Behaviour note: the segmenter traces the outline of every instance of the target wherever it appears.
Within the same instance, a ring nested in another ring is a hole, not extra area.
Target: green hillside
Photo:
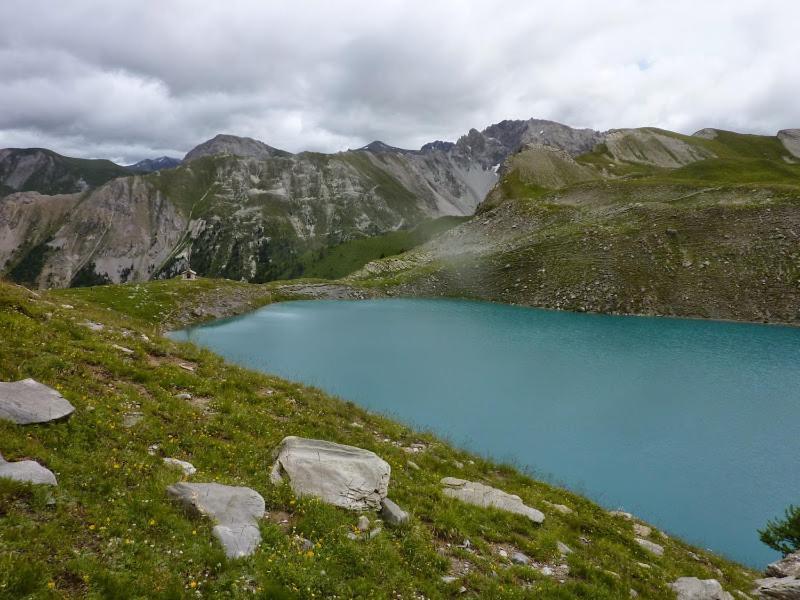
[[[1,381],[32,377],[59,390],[77,409],[68,421],[22,427],[0,420],[0,450],[7,461],[34,459],[55,472],[60,483],[54,490],[0,479],[0,597],[9,598],[420,598],[460,597],[493,598],[628,598],[633,590],[645,599],[673,598],[667,584],[682,575],[719,579],[728,591],[750,591],[755,573],[654,530],[648,539],[664,547],[663,557],[652,554],[634,541],[633,522],[612,515],[587,499],[503,466],[463,452],[430,435],[417,432],[311,388],[231,366],[209,352],[190,345],[174,343],[158,335],[163,325],[202,317],[204,309],[237,311],[279,298],[279,288],[230,282],[173,280],[139,285],[111,286],[35,294],[15,286],[0,283]],[[348,539],[358,516],[268,483],[272,450],[285,435],[299,435],[345,443],[372,450],[391,464],[390,496],[412,514],[409,525],[386,529],[371,541]],[[166,487],[180,479],[180,472],[165,466],[162,456],[191,461],[199,470],[189,480],[249,486],[265,497],[269,516],[259,523],[263,540],[253,557],[229,561],[211,534],[211,522],[186,513],[166,495]],[[467,505],[442,495],[439,480],[448,475],[482,482],[515,494],[547,515],[541,526],[521,516]],[[515,565],[508,557],[520,550],[533,562]],[[313,548],[303,547],[296,535],[311,541]],[[559,541],[573,551],[562,557]]]

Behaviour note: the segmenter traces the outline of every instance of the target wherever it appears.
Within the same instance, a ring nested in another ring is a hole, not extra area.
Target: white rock
[[[764,573],[769,577],[791,577],[800,578],[800,550],[784,557],[780,560],[772,563],[767,566]]]
[[[616,517],[622,518],[626,520],[633,520],[633,516],[631,513],[619,510],[613,510],[608,512],[609,515]]]
[[[467,503],[483,507],[490,507],[526,516],[536,523],[542,523],[545,518],[544,514],[533,508],[526,506],[518,496],[510,494],[498,489],[479,483],[451,477],[445,477],[440,482],[444,486],[443,494]]]
[[[649,537],[652,532],[651,528],[645,525],[637,523],[634,523],[633,527],[635,534],[642,538]]]
[[[800,599],[800,578],[790,577],[777,578],[774,577],[770,578],[759,579],[755,582],[757,586],[755,592],[759,597],[777,600],[796,600]]]
[[[174,467],[181,469],[186,476],[190,476],[195,474],[197,470],[191,463],[181,460],[174,458],[168,457],[163,459],[163,462],[168,465]]]
[[[515,552],[510,556],[513,563],[525,565],[529,564],[530,560],[528,556],[521,552]]]
[[[57,485],[57,481],[55,476],[51,471],[32,460],[28,460],[13,462],[7,462],[0,454],[0,478],[10,479],[15,481],[46,485]]]
[[[701,580],[695,577],[681,577],[669,585],[677,595],[677,600],[734,600],[730,593],[725,592],[720,583],[714,579]]]
[[[269,477],[274,484],[280,484],[286,476],[295,493],[301,496],[306,495],[317,497],[330,504],[352,510],[378,510],[381,506],[381,502],[387,495],[391,469],[389,464],[372,452],[360,448],[324,441],[291,436],[284,438],[274,453],[275,460]]]
[[[573,553],[573,550],[568,546],[562,542],[561,541],[557,541],[557,548],[559,552],[563,555],[567,555]]]
[[[125,354],[130,355],[134,354],[134,351],[126,347],[120,345],[114,344],[113,343],[112,347],[117,350]]]
[[[560,513],[565,514],[570,514],[574,511],[566,505],[553,503],[546,501],[541,501],[546,505]]]
[[[74,412],[74,408],[59,392],[32,379],[26,379],[15,382],[6,382],[0,383],[0,419],[8,420],[18,424],[42,423],[57,420],[68,416]]]
[[[407,523],[409,519],[409,515],[394,502],[388,498],[381,499],[381,516],[386,523],[393,526],[398,526]]]
[[[86,320],[88,321],[83,322],[82,325],[95,332],[104,331],[104,325],[99,323]]]
[[[358,518],[357,527],[362,533],[368,531],[370,527],[370,522],[367,516],[362,515]]]
[[[663,556],[664,552],[664,548],[660,545],[653,542],[652,541],[637,537],[635,540],[641,547],[650,552],[658,556]]]
[[[180,501],[184,506],[212,519],[216,524],[213,529],[213,533],[222,544],[228,558],[236,558],[250,555],[255,551],[261,540],[258,522],[265,514],[265,503],[261,495],[249,488],[223,485],[214,483],[190,483],[180,482],[169,487],[167,491],[172,496]]]

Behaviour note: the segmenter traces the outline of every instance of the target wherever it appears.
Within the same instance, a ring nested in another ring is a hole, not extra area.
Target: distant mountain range
[[[148,173],[161,170],[174,168],[178,166],[182,163],[182,160],[177,158],[164,156],[153,159],[145,159],[131,165],[127,165],[125,168],[130,171],[141,173]]]
[[[752,185],[761,190],[778,184],[794,191],[800,167],[800,130],[784,130],[776,136],[753,136],[706,129],[691,137],[652,128],[600,131],[573,128],[550,121],[533,119],[500,122],[480,131],[473,129],[454,142],[435,141],[411,151],[376,141],[358,149],[331,154],[311,152],[289,153],[254,139],[221,134],[195,147],[181,161],[164,157],[122,167],[109,162],[67,158],[44,149],[0,150],[0,273],[29,285],[47,287],[144,280],[171,276],[190,265],[202,275],[261,281],[299,276],[334,246],[415,226],[430,219],[451,215],[472,216],[482,202],[481,212],[521,207],[518,198],[563,198],[565,194],[585,194],[586,210],[619,203],[608,196],[609,185],[627,197],[638,197],[656,183],[676,192],[652,197],[689,197],[705,187]],[[503,241],[515,231],[510,227],[494,234]],[[739,201],[741,189],[724,196]]]

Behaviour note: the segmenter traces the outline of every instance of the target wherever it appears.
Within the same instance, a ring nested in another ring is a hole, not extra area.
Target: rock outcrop
[[[486,485],[452,477],[446,477],[441,480],[443,487],[442,493],[446,496],[457,499],[463,502],[482,507],[490,507],[525,516],[535,523],[542,523],[546,517],[541,511],[527,506],[523,503],[520,497]]]
[[[0,418],[22,425],[49,422],[68,417],[75,411],[74,407],[56,390],[29,378],[21,381],[0,383]]]
[[[213,483],[188,483],[180,482],[169,487],[167,491],[174,498],[181,502],[185,507],[211,519],[216,523],[213,529],[213,534],[220,541],[228,558],[237,558],[250,555],[255,551],[261,540],[258,522],[265,514],[265,503],[262,496],[250,488],[224,485]]]
[[[769,564],[765,570],[766,578],[756,580],[757,587],[755,591],[759,597],[781,600],[800,600],[800,550],[786,556],[780,560]]]
[[[325,441],[291,436],[284,438],[274,453],[274,462],[269,479],[277,486],[287,479],[294,492],[301,496],[314,496],[330,504],[351,510],[380,510],[382,501],[387,497],[391,469],[388,463],[369,450]]]
[[[800,158],[800,129],[786,129],[778,132],[777,135],[778,139],[782,142],[785,148],[795,157]]]
[[[724,590],[722,586],[717,580],[713,579],[701,580],[695,577],[681,577],[669,585],[676,594],[678,600],[733,600],[733,596]]]
[[[27,483],[48,485],[57,486],[57,481],[55,476],[50,470],[31,460],[7,462],[0,453],[0,478],[4,478]]]

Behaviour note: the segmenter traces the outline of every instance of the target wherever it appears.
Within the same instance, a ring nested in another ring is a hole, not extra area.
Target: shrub
[[[770,520],[764,529],[759,530],[760,538],[762,542],[785,555],[800,550],[800,506],[795,506],[791,505],[785,510],[785,519],[780,519]]]

